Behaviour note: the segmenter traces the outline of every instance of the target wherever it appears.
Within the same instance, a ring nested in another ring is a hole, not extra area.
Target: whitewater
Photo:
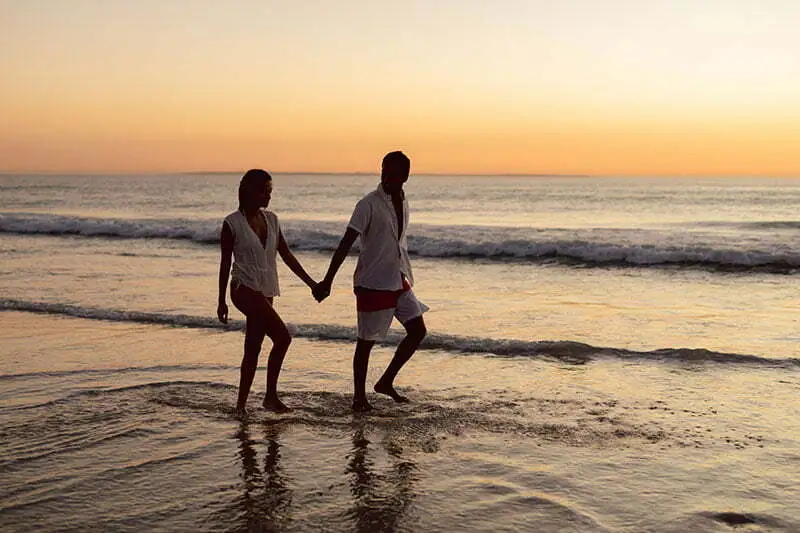
[[[777,221],[770,223],[739,224],[744,227],[737,238],[728,238],[720,242],[718,234],[694,231],[689,237],[674,229],[670,231],[632,228],[605,228],[577,229],[458,225],[451,226],[419,225],[409,241],[409,254],[423,257],[509,259],[536,261],[554,260],[569,263],[609,265],[661,266],[678,265],[737,270],[758,269],[795,274],[800,265],[798,222]],[[19,214],[0,214],[0,232],[24,235],[69,235],[144,239],[151,238],[186,240],[202,244],[217,245],[219,241],[220,222],[216,220],[175,219],[171,220],[92,218],[23,213]],[[282,226],[295,249],[328,252],[334,251],[341,236],[342,222],[290,220]],[[784,229],[786,239],[775,236]]]

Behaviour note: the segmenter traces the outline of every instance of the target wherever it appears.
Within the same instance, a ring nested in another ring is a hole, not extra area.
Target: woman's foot
[[[266,410],[271,411],[277,413],[285,413],[291,411],[289,407],[282,403],[280,399],[276,396],[272,397],[266,397],[263,402],[263,406]]]
[[[408,398],[399,394],[394,388],[392,384],[387,384],[379,380],[374,387],[375,392],[387,395],[391,397],[396,403],[407,403],[411,401]]]
[[[365,398],[361,399],[354,399],[352,406],[352,410],[357,413],[364,413],[372,410],[373,408]]]

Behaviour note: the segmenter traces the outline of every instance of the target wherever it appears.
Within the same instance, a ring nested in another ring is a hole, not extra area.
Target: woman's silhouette
[[[282,364],[291,342],[291,337],[283,321],[273,306],[273,298],[280,295],[276,259],[278,254],[292,271],[313,290],[317,284],[306,272],[287,246],[275,213],[267,210],[273,190],[272,178],[265,170],[253,169],[245,173],[239,185],[239,208],[224,219],[220,238],[221,256],[219,278],[219,295],[217,315],[221,322],[228,323],[228,309],[225,295],[232,266],[231,301],[246,317],[246,331],[236,412],[240,416],[246,415],[246,403],[256,370],[264,337],[268,336],[273,344],[269,356],[267,368],[266,393],[263,406],[271,411],[284,412],[289,410],[278,397],[277,383]]]

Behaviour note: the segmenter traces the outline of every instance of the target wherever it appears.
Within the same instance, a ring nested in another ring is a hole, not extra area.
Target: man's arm
[[[307,273],[291,251],[288,246],[281,231],[279,231],[278,250],[279,253],[284,262],[294,274],[298,276],[308,287],[313,289],[316,285],[316,283]]]
[[[221,323],[226,324],[228,320],[228,307],[226,303],[226,293],[232,261],[233,243],[233,235],[229,226],[226,221],[222,227],[220,238],[220,248],[221,252],[219,278],[219,290],[217,316]]]
[[[324,278],[313,291],[316,299],[320,302],[330,294],[333,281],[338,271],[348,254],[359,234],[354,228],[348,227],[337,248],[333,256],[328,270]]]

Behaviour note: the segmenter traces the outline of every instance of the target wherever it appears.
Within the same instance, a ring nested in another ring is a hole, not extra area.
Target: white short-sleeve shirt
[[[225,217],[233,236],[233,251],[234,261],[232,271],[232,279],[236,282],[241,284],[268,297],[280,296],[276,259],[280,228],[277,216],[269,211],[263,211],[267,226],[267,243],[263,247],[257,234],[249,225],[245,216],[241,211],[237,210]]]
[[[408,254],[407,231],[409,220],[409,211],[408,202],[403,198],[403,235],[398,235],[397,217],[390,197],[379,184],[376,190],[367,194],[356,205],[348,226],[360,234],[360,251],[354,277],[354,286],[378,290],[399,290],[403,288],[401,275],[406,277],[413,286],[413,276]]]

